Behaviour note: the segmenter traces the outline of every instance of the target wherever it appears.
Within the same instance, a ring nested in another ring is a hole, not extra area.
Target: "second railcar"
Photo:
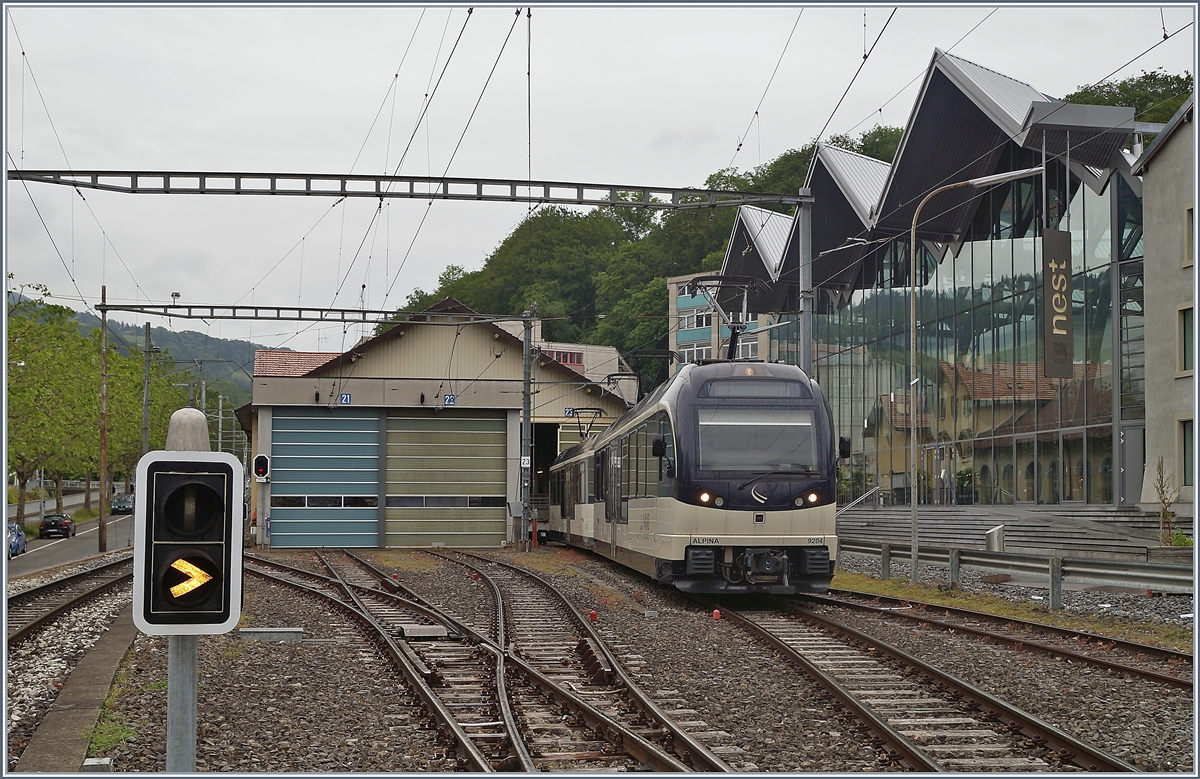
[[[819,385],[796,366],[744,361],[687,364],[608,428],[560,455],[552,467],[549,539],[590,549],[684,591],[706,593],[771,593],[822,592],[829,588],[836,559],[836,444],[829,405]]]

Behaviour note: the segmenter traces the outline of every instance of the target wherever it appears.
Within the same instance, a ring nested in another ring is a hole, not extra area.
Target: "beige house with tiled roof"
[[[520,500],[520,423],[523,395],[523,341],[496,324],[484,321],[458,302],[448,299],[345,352],[293,352],[264,350],[256,351],[252,405],[238,413],[250,433],[255,453],[271,457],[270,480],[252,485],[252,504],[273,547],[427,547],[431,545],[497,547],[516,542],[520,523],[514,523],[510,504]],[[547,354],[535,352],[532,367],[533,476],[535,497],[549,465],[559,452],[578,441],[589,423],[599,430],[626,411],[627,402],[604,383],[595,382]]]

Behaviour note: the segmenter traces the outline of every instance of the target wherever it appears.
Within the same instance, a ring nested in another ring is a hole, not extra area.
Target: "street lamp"
[[[917,356],[917,307],[916,303],[917,287],[916,259],[917,253],[917,227],[921,211],[928,201],[938,194],[957,188],[967,187],[978,189],[1018,179],[1043,174],[1042,166],[970,179],[946,185],[934,190],[924,197],[917,207],[912,221],[910,237],[910,376],[909,391],[910,471],[909,482],[912,519],[910,545],[911,549],[910,580],[915,585],[918,581],[918,512],[919,492],[917,482],[917,413],[917,387],[919,380],[916,372]]]

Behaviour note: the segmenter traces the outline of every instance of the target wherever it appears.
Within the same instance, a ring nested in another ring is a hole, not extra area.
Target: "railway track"
[[[127,557],[50,582],[9,596],[6,602],[6,610],[8,622],[7,644],[10,649],[31,635],[41,627],[74,608],[118,587],[132,583],[132,559]]]
[[[678,721],[679,717],[695,716],[693,710],[666,711],[636,685],[633,679],[581,613],[549,583],[534,574],[503,562],[465,553],[439,556],[461,563],[492,582],[507,604],[503,618],[507,630],[510,652],[528,662],[560,688],[586,695],[590,703],[629,732],[654,740],[665,753],[671,753],[691,770],[728,772],[734,770],[718,755],[716,749],[728,753],[741,750],[706,743],[730,737],[699,720]],[[539,748],[546,749],[552,745],[543,743]]]
[[[1076,770],[1118,772],[1137,770],[1126,763],[1072,737],[1022,711],[895,648],[851,628],[792,603],[777,601],[768,609],[739,611],[722,608],[722,616],[735,620],[816,677],[864,723],[893,763],[915,771],[1049,771]]]
[[[944,630],[969,634],[1022,651],[1035,652],[1102,667],[1179,688],[1190,689],[1194,686],[1194,655],[1186,653],[1025,620],[1005,618],[969,610],[838,590],[827,596],[805,595],[798,598],[800,602],[833,609],[848,608],[870,613],[883,618],[910,621]]]
[[[322,594],[359,615],[376,630],[406,670],[425,711],[449,748],[458,754],[460,767],[475,771],[566,771],[629,770],[682,771],[688,767],[594,705],[592,690],[563,687],[532,664],[505,650],[515,645],[508,640],[506,623],[500,616],[505,597],[493,586],[497,615],[483,633],[412,597],[401,597],[402,587],[371,563],[351,554],[315,554],[327,573],[322,574],[251,558],[254,572],[264,575],[268,565],[294,584]]]

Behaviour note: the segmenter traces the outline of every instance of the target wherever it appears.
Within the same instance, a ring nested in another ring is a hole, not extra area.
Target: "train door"
[[[621,492],[621,468],[619,442],[605,450],[605,500],[604,513],[605,521],[603,526],[602,535],[604,541],[612,549],[616,546],[617,525],[620,519],[622,497]]]

